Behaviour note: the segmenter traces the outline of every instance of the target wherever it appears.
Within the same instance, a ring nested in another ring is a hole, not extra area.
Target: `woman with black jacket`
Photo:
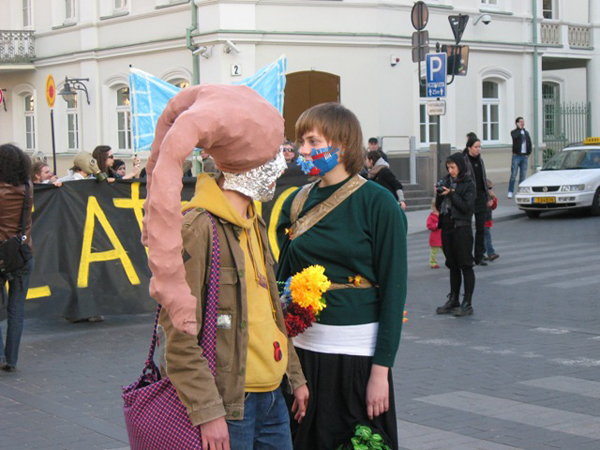
[[[389,190],[396,199],[403,210],[406,208],[402,185],[389,168],[389,163],[382,157],[382,153],[378,150],[376,150],[367,152],[366,163],[368,170],[368,178]]]
[[[451,155],[445,162],[449,173],[442,181],[442,186],[437,187],[436,206],[440,212],[439,225],[442,230],[442,246],[446,260],[446,265],[450,270],[450,291],[447,302],[442,306],[436,309],[436,314],[453,314],[457,316],[471,315],[473,313],[472,296],[475,285],[474,263],[472,251],[473,245],[473,237],[471,223],[474,210],[476,193],[475,185],[472,179],[467,173],[467,167],[463,154],[459,152]],[[459,300],[460,289],[464,278],[464,296],[462,305]]]
[[[485,223],[487,212],[492,205],[493,201],[489,193],[489,189],[487,183],[487,176],[484,162],[480,155],[481,149],[481,141],[476,137],[470,137],[463,152],[464,158],[466,165],[466,172],[475,184],[475,204],[474,208],[475,226],[474,261],[476,265],[486,266],[487,264],[483,259],[485,252],[484,238],[485,232]]]

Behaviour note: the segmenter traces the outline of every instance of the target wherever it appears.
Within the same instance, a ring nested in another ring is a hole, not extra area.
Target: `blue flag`
[[[283,115],[284,93],[286,82],[287,59],[283,54],[278,60],[262,68],[255,75],[233,84],[240,85],[245,85],[253,89],[263,96],[268,101]]]
[[[169,100],[180,91],[180,88],[138,69],[130,68],[129,80],[132,118],[132,125],[133,143],[135,151],[146,150],[150,150],[154,135],[156,124],[159,117],[165,108]]]
[[[133,143],[135,151],[150,150],[154,135],[157,121],[170,99],[179,92],[179,88],[139,69],[130,68],[129,78],[131,106]],[[287,60],[285,56],[281,56],[278,60],[262,68],[253,76],[233,84],[240,85],[245,85],[255,90],[267,100],[282,114],[283,110],[284,92],[286,81],[285,73],[287,66]]]

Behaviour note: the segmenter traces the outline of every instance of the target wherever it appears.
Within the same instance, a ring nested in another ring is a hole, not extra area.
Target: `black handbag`
[[[27,237],[25,234],[26,221],[29,203],[29,199],[30,187],[28,182],[25,186],[25,196],[23,204],[22,214],[19,233],[0,243],[0,280],[6,281],[13,279],[14,275],[20,271],[32,257],[32,253],[29,245],[24,242]]]

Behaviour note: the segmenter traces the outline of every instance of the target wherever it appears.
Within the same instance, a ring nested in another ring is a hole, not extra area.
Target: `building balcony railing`
[[[540,26],[540,39],[542,44],[549,45],[561,45],[561,30],[559,24],[549,23],[542,23]]]
[[[569,25],[568,30],[568,40],[570,48],[588,48],[592,47],[591,36],[591,30],[589,27]]]
[[[562,46],[566,44],[571,48],[578,49],[592,49],[592,38],[591,29],[589,26],[565,23],[553,21],[554,22],[542,22],[540,25],[540,40],[541,44],[551,46]]]
[[[35,57],[35,40],[33,31],[7,30],[0,30],[0,64],[16,64],[31,63],[33,58]]]

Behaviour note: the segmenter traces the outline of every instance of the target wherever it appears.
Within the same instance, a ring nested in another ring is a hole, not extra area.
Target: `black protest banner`
[[[152,311],[157,303],[149,297],[148,287],[151,274],[148,267],[147,252],[140,241],[144,199],[146,195],[145,183],[138,181],[118,181],[114,183],[98,183],[92,179],[64,183],[60,188],[47,185],[36,185],[34,197],[33,229],[32,233],[35,261],[26,303],[27,317],[44,317],[57,316],[83,318],[101,314],[126,314]],[[279,254],[275,233],[281,207],[287,197],[307,180],[301,172],[289,169],[278,182],[274,200],[258,206],[259,211],[267,223],[270,243],[276,258]],[[194,194],[195,179],[183,180],[182,201],[188,201]]]

